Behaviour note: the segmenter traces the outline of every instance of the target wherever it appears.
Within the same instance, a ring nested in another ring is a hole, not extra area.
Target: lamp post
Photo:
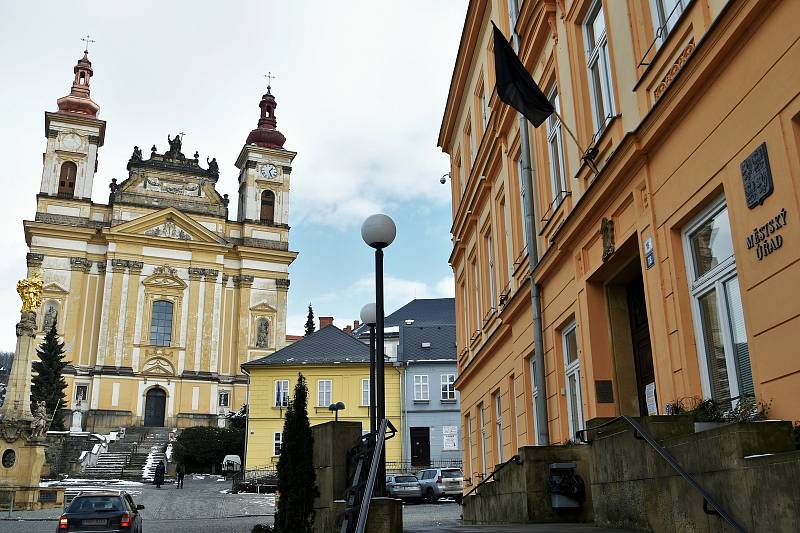
[[[360,314],[361,321],[369,327],[370,365],[369,394],[370,432],[374,439],[377,425],[376,420],[376,366],[375,333],[375,324],[376,318],[375,307],[375,303],[370,303],[362,307]]]
[[[364,222],[361,229],[361,234],[365,243],[375,249],[375,274],[376,296],[375,304],[376,354],[377,361],[376,368],[376,427],[385,417],[385,384],[384,365],[385,361],[384,346],[384,306],[383,283],[383,249],[392,243],[396,235],[396,227],[394,221],[385,214],[375,214],[368,217]],[[377,479],[385,481],[385,446],[381,454],[380,465]],[[377,496],[385,496],[385,482],[379,482],[377,486]]]
[[[329,405],[329,410],[334,412],[335,414],[335,421],[338,422],[338,415],[340,410],[344,410],[346,405],[342,402],[337,402]]]

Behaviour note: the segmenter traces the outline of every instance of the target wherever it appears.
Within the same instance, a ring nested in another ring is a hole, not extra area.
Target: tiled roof
[[[356,364],[369,363],[369,347],[333,325],[329,325],[269,355],[247,362],[241,366],[245,369],[255,367],[277,365],[287,366],[308,365]]]
[[[414,320],[414,325],[450,325],[455,324],[455,302],[454,298],[437,298],[435,299],[415,299],[405,305],[387,316],[384,322],[385,328],[397,327],[405,323],[406,320]],[[362,324],[353,334],[359,336],[368,333],[368,327]]]
[[[403,361],[409,361],[456,360],[456,333],[454,325],[419,326],[415,325],[404,325],[400,327],[400,344],[398,352]],[[428,345],[423,348],[423,344]]]

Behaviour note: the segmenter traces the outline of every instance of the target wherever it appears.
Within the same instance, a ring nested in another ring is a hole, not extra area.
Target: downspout
[[[250,383],[250,375],[247,369],[242,368],[242,372],[247,375],[246,398],[246,402],[247,410],[245,420],[245,439],[244,458],[242,458],[243,469],[243,480],[246,469],[247,465],[247,449],[249,438],[249,417],[251,408],[250,407],[249,387]]]
[[[532,324],[533,331],[535,371],[534,380],[538,390],[535,400],[536,438],[536,445],[545,446],[550,444],[548,423],[546,386],[541,307],[541,287],[534,281],[534,271],[538,264],[538,250],[535,229],[535,208],[533,180],[533,172],[530,155],[531,151],[527,119],[519,112],[519,120],[521,155],[521,164],[523,173],[522,186],[525,226],[525,243],[528,251],[529,267],[529,276],[531,288]],[[514,43],[519,54],[520,42],[519,36],[516,30],[516,19],[515,10],[510,5],[510,22]]]

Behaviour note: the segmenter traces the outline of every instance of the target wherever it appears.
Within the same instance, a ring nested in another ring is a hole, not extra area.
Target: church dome
[[[281,132],[276,129],[276,124],[275,109],[277,105],[275,98],[271,93],[271,89],[268,85],[267,93],[263,95],[259,105],[261,113],[257,128],[252,130],[247,137],[246,143],[255,145],[266,148],[281,149],[286,141],[285,137]]]
[[[75,77],[72,85],[70,94],[57,100],[57,103],[59,112],[75,113],[89,116],[95,118],[99,110],[99,106],[90,97],[90,79],[93,74],[91,63],[88,58],[88,51],[85,49],[83,57],[79,59],[74,69]]]

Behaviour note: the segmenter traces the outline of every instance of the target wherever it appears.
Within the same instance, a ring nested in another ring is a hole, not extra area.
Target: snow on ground
[[[101,486],[141,486],[145,483],[134,481],[115,479],[95,479],[73,478],[66,478],[62,480],[53,480],[40,482],[40,487],[65,486],[85,485],[94,487]]]

